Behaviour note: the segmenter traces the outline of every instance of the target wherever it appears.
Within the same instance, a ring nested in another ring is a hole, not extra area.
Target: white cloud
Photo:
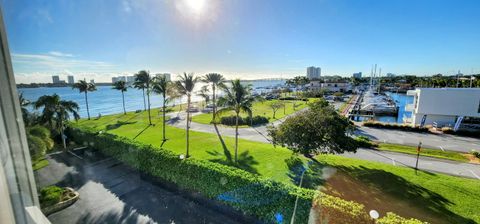
[[[51,51],[47,53],[53,56],[60,57],[74,57],[74,55],[72,54],[63,53],[58,51]]]
[[[71,54],[64,53],[60,52],[52,51],[47,54],[23,54],[13,53],[12,56],[14,69],[19,72],[25,73],[42,72],[58,72],[66,70],[79,71],[92,71],[96,72],[101,71],[111,71],[116,67],[112,64],[100,61],[85,60],[77,59]]]

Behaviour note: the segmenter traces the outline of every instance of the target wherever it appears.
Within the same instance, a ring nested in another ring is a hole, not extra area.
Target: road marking
[[[443,147],[441,146],[438,147],[443,151],[445,151]]]
[[[78,158],[83,160],[84,159],[71,151],[69,151],[67,152]]]
[[[393,165],[396,166],[395,159],[393,158],[391,158],[392,162]]]
[[[480,179],[480,177],[477,175],[471,170],[468,170],[478,179]]]

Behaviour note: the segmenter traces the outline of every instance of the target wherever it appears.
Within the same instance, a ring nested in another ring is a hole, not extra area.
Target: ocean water
[[[112,89],[112,86],[97,86],[97,91],[92,92],[88,92],[88,98],[90,113],[90,117],[95,117],[99,114],[105,115],[119,113],[123,112],[122,101],[122,96],[120,91]],[[22,93],[26,99],[32,102],[36,101],[40,96],[47,95],[58,94],[62,100],[70,100],[78,103],[80,108],[79,113],[81,117],[86,117],[87,115],[84,93],[79,93],[79,91],[70,87],[56,87],[50,88],[42,87],[40,88],[26,88],[18,89],[18,92]],[[143,110],[144,107],[142,91],[134,88],[129,88],[125,93],[125,105],[127,111]],[[285,84],[285,80],[258,80],[254,81],[245,81],[245,83],[251,84],[254,89],[272,87]],[[163,106],[162,104],[163,98],[159,95],[151,94],[150,99],[151,107],[154,108]],[[172,105],[186,102],[186,98],[184,97],[169,104]],[[193,94],[192,101],[201,101],[204,99]],[[198,83],[195,89],[200,89],[205,83]],[[29,107],[29,111],[34,111],[33,107]]]

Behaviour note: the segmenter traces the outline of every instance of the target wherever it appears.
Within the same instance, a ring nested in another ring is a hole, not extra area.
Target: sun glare
[[[201,14],[204,10],[206,4],[206,0],[184,0],[185,5],[186,5],[191,12],[198,15]]]

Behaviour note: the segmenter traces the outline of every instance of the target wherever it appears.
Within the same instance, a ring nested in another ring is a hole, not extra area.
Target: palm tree
[[[251,108],[254,101],[255,101],[255,97],[252,96],[251,89],[251,85],[242,85],[239,79],[235,79],[237,80],[231,81],[231,88],[224,85],[220,86],[225,93],[225,95],[219,98],[218,104],[226,107],[217,111],[217,115],[230,111],[234,111],[236,116],[235,139],[235,162],[237,162],[238,146],[238,126],[239,116],[240,112],[244,112],[248,113],[249,117],[252,118],[252,112]]]
[[[216,112],[217,108],[216,103],[216,88],[223,85],[223,84],[226,80],[225,79],[221,74],[215,73],[208,73],[210,74],[206,74],[202,80],[202,81],[206,83],[210,83],[212,88],[212,98],[213,108],[212,121],[215,122]]]
[[[152,86],[152,90],[154,93],[162,95],[163,99],[163,104],[162,108],[163,116],[163,140],[165,143],[166,139],[166,133],[165,135],[166,129],[166,106],[169,99],[166,97],[168,96],[170,91],[171,91],[171,86],[170,81],[167,80],[165,76],[157,76],[157,77],[153,79]]]
[[[210,95],[208,93],[210,92],[208,88],[208,86],[202,86],[202,88],[197,92],[197,96],[198,96],[202,97],[205,101],[205,106],[207,105],[210,100]]]
[[[178,80],[175,82],[175,86],[179,94],[186,95],[187,97],[187,109],[186,130],[186,158],[190,157],[189,156],[189,129],[190,117],[191,99],[191,95],[196,83],[198,82],[198,77],[194,77],[193,73],[188,74],[184,72],[183,76],[180,75]]]
[[[51,128],[60,132],[64,147],[66,150],[66,144],[64,132],[64,123],[69,120],[70,115],[71,113],[76,121],[80,118],[78,111],[79,107],[78,104],[72,101],[67,101],[61,100],[57,94],[52,95],[45,95],[40,97],[34,104],[35,109],[39,109],[43,107],[43,110],[40,118],[43,123],[48,123]]]
[[[115,82],[113,86],[113,90],[114,89],[121,91],[122,95],[122,99],[124,114],[125,116],[126,112],[125,105],[124,92],[126,92],[128,88],[128,86],[125,81],[120,80],[120,81]]]
[[[96,88],[94,83],[88,83],[84,80],[80,80],[79,82],[74,84],[72,88],[75,89],[79,89],[79,92],[82,93],[82,91],[85,95],[85,98],[87,113],[88,120],[90,120],[89,108],[88,103],[88,98],[87,93],[90,92],[96,91]]]
[[[149,122],[150,126],[152,124],[151,120],[150,107],[150,100],[149,95],[150,97],[150,91],[152,79],[148,71],[142,70],[143,71],[139,71],[135,76],[135,79],[134,86],[139,89],[142,89],[144,101],[144,105],[146,111],[147,109],[147,107],[145,105],[148,105],[148,113]],[[145,91],[146,89],[147,97],[147,104],[145,104]]]
[[[29,113],[27,108],[26,107],[32,103],[28,100],[24,98],[23,93],[20,93],[19,96],[19,100],[21,108],[22,116],[25,124],[28,125],[30,123],[29,118]]]

